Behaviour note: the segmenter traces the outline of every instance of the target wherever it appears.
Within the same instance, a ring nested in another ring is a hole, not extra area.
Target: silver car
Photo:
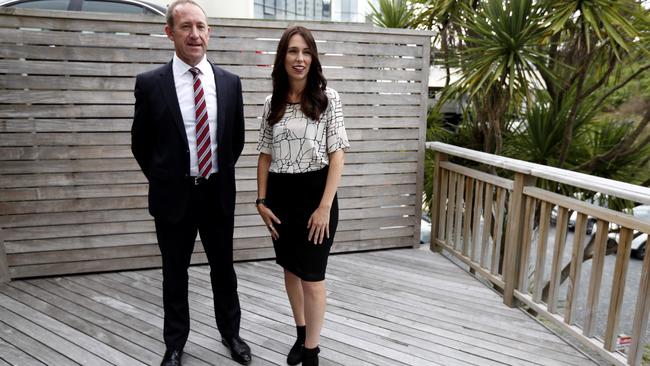
[[[631,243],[632,251],[632,256],[639,259],[643,259],[645,257],[647,244],[648,240],[648,233],[641,233],[634,230],[634,238]],[[642,220],[650,222],[650,205],[641,205],[633,208],[633,216]]]
[[[165,15],[166,8],[162,6],[138,0],[0,0],[0,7],[11,7],[27,9],[57,10],[68,11],[100,12],[138,14]]]

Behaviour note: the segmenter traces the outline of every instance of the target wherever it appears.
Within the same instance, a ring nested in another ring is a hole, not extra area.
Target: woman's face
[[[290,82],[306,82],[312,59],[312,51],[308,46],[301,34],[295,34],[290,38],[284,64]]]

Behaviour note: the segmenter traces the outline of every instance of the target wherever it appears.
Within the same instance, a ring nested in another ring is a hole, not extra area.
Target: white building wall
[[[254,0],[195,0],[206,12],[208,17],[227,18],[254,18]],[[369,14],[371,10],[366,0],[331,0],[331,20],[339,22],[365,22],[367,14]],[[165,6],[172,2],[170,0],[147,0],[150,2]],[[376,3],[376,0],[370,0]]]
[[[253,18],[254,2],[253,0],[196,0],[205,10],[209,17],[230,18]]]
[[[205,11],[208,17],[213,18],[215,17],[220,18],[254,18],[254,0],[195,0]],[[161,5],[167,7],[171,2],[171,0],[148,0],[149,2]]]

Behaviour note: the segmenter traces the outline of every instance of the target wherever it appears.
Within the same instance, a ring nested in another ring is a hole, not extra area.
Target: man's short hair
[[[185,4],[191,4],[196,6],[201,9],[207,19],[207,15],[204,10],[196,1],[192,0],[175,0],[170,4],[169,4],[166,10],[166,23],[169,27],[169,28],[173,29],[174,25],[174,19],[173,14],[175,9],[178,5]]]

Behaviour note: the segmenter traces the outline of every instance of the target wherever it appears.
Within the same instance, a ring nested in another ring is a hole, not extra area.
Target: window
[[[275,0],[264,0],[264,14],[267,15],[275,15]]]
[[[305,16],[306,14],[306,5],[304,0],[296,0],[295,9],[297,10],[295,11],[296,15]]]
[[[322,3],[322,17],[328,19],[331,17],[331,0],[323,0]]]
[[[144,14],[143,7],[138,5],[132,4],[109,1],[93,0],[84,0],[82,7],[82,11],[100,12],[119,13]]]
[[[17,3],[11,6],[11,7],[27,9],[34,9],[57,10],[68,10],[69,0],[43,0],[41,1],[28,1]]]

